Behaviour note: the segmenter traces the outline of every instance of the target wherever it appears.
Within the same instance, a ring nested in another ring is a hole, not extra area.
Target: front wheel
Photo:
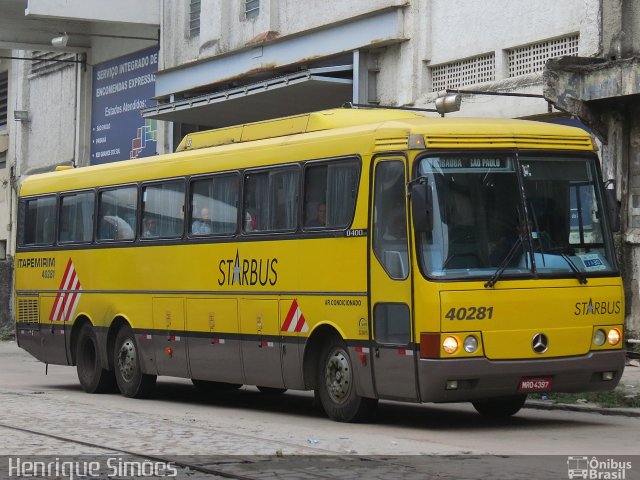
[[[475,409],[482,415],[489,418],[505,418],[516,414],[523,406],[526,400],[527,394],[486,400],[472,402]]]
[[[377,404],[377,399],[365,398],[358,395],[355,388],[355,379],[351,360],[346,345],[342,339],[332,338],[324,346],[321,352],[319,368],[317,373],[316,386],[319,399],[322,406],[328,417],[334,420],[344,422],[361,421],[366,419],[370,415]]]
[[[132,398],[144,398],[149,397],[155,387],[156,379],[155,375],[144,374],[141,369],[139,352],[133,331],[128,325],[124,325],[119,331],[116,337],[114,352],[114,363],[115,375],[118,387],[123,395]]]
[[[93,327],[86,322],[81,328],[77,339],[75,355],[78,379],[84,391],[88,393],[105,393],[115,391],[115,378],[113,372],[102,368],[98,353],[99,351],[97,338]]]

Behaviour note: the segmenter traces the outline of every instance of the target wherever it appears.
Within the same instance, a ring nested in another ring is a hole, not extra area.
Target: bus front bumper
[[[625,364],[625,355],[624,350],[591,352],[585,356],[526,360],[505,360],[495,361],[484,358],[454,359],[420,359],[418,363],[421,402],[451,402],[468,401],[515,395],[520,393],[520,382],[524,377],[551,378],[551,392],[577,392],[611,390],[619,383]],[[614,372],[611,380],[603,380],[603,372]]]

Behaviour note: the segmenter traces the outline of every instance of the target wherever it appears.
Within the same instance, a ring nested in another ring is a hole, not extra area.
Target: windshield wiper
[[[502,261],[500,263],[496,271],[489,279],[484,285],[485,288],[490,288],[494,287],[497,282],[502,275],[513,258],[521,245],[523,245],[523,241],[521,236],[519,236],[509,251]]]
[[[586,285],[588,282],[586,275],[578,269],[574,263],[568,255],[561,251],[558,251],[559,255],[564,259],[574,273],[576,277],[581,285]]]
[[[588,283],[588,280],[586,276],[575,264],[570,257],[565,251],[566,249],[572,255],[574,251],[573,248],[561,247],[556,247],[554,248],[547,249],[546,254],[552,254],[560,256],[567,264],[575,275],[578,280],[580,284],[584,285]],[[544,264],[544,257],[543,262]]]

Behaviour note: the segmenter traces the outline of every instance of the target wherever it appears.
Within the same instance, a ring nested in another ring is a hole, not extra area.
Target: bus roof
[[[410,111],[398,109],[363,109],[343,108],[322,111],[222,128],[187,134],[175,151],[182,151],[264,139],[347,127],[358,125],[372,124],[393,120],[426,119],[423,115]]]
[[[407,150],[409,134],[424,136],[426,148],[491,149],[538,149],[594,151],[591,135],[578,128],[535,121],[483,118],[451,118],[429,117],[417,112],[398,109],[369,109],[341,108],[189,134],[183,140],[175,153],[41,174],[30,176],[23,181],[20,190],[21,196],[162,178],[203,173],[209,170],[244,168],[286,162],[277,149],[283,146],[304,145],[307,140],[314,146],[306,150],[305,157],[291,160],[306,160],[308,155],[324,158],[341,155]],[[217,161],[214,168],[208,161],[215,152]],[[271,151],[258,159],[254,153]],[[239,151],[252,151],[252,155],[238,155]],[[322,148],[318,148],[318,142],[324,142]]]

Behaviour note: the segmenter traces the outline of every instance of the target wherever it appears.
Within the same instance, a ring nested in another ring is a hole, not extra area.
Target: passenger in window
[[[150,217],[146,217],[144,221],[143,232],[143,237],[158,237],[157,223],[155,219]]]
[[[209,214],[209,209],[206,207],[202,207],[200,211],[200,215],[194,221],[192,225],[192,234],[208,234],[212,232],[211,221]]]
[[[312,228],[326,227],[326,204],[321,202],[318,206],[316,218],[312,219],[308,221],[306,226]]]
[[[244,230],[247,232],[255,231],[256,230],[257,222],[255,214],[250,213],[250,211],[245,211],[245,226]]]
[[[100,240],[112,240],[116,238],[117,231],[116,226],[113,221],[114,217],[111,209],[106,209],[105,213],[102,217],[99,224],[98,231],[98,235]]]

